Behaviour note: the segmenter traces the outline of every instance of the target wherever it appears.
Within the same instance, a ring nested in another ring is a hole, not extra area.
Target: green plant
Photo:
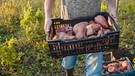
[[[132,61],[135,68],[135,57]]]
[[[32,6],[31,7],[30,3],[29,1],[26,7],[24,7],[24,16],[20,23],[21,23],[22,28],[25,30],[25,33],[28,40],[36,39],[37,37],[37,33],[42,32],[40,28],[44,26],[42,26],[43,24],[43,15],[40,9],[38,8],[36,12],[34,12]]]
[[[21,8],[22,4],[21,6],[21,1],[19,2],[18,0],[14,0],[6,1],[3,0],[0,6],[0,29],[1,27],[0,31],[1,33],[8,34],[15,32],[17,30],[14,28],[18,27],[15,25],[19,24],[20,19],[20,15],[22,11],[21,12]]]
[[[128,48],[132,50],[133,43],[133,39],[135,38],[134,34],[135,34],[134,26],[135,27],[134,23],[135,21],[134,22],[135,15],[135,11],[133,9],[135,5],[135,3],[133,2],[131,3],[127,2],[124,7],[122,4],[121,6],[126,8],[119,8],[119,12],[120,12],[122,13],[118,13],[118,19],[119,17],[118,21],[118,25],[119,25],[121,29],[120,30],[120,47],[124,48]],[[133,53],[133,51],[130,52]],[[120,2],[121,4],[121,1]]]
[[[42,75],[51,76],[61,76],[60,72],[64,74],[61,64],[62,59],[52,59],[49,55],[48,57],[49,51],[48,46],[46,41],[45,38],[46,37],[44,31],[43,27],[44,25],[44,4],[43,6],[44,0],[1,0],[0,3],[0,75],[5,76],[44,76]],[[132,55],[134,55],[133,50],[133,43],[132,41],[135,37],[135,14],[134,9],[135,5],[134,0],[123,0],[125,1],[118,0],[120,1],[118,13],[118,25],[120,28],[120,40],[119,42],[120,48],[126,48],[130,49],[130,53],[132,50]],[[52,18],[60,18],[60,6],[61,0],[57,0],[55,4],[55,7],[52,14]],[[76,68],[84,66],[83,62],[81,61],[85,58],[83,57],[78,59],[82,62],[78,62],[78,66],[76,66]],[[105,0],[103,0],[101,11],[107,11],[107,8],[105,4]]]
[[[101,7],[101,12],[107,12],[107,8],[106,1],[104,0],[102,0]]]
[[[21,52],[17,52],[15,48],[16,44],[18,44],[18,40],[15,38],[11,38],[10,40],[5,42],[4,44],[0,46],[0,64],[1,68],[5,68],[6,69],[3,69],[4,73],[5,75],[7,70],[8,72],[6,73],[13,73],[14,72],[14,68],[15,64],[21,61],[21,57],[25,54]]]

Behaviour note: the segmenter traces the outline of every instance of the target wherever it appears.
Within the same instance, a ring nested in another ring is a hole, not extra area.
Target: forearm
[[[107,5],[110,16],[117,22],[118,16],[117,18],[118,10],[118,4],[119,0],[106,0]]]
[[[45,0],[44,4],[45,14],[45,19],[47,17],[51,17],[52,12],[54,4],[54,1],[56,0]]]
[[[117,12],[118,4],[118,0],[106,0],[107,2],[107,6],[110,13],[112,11],[110,10]]]

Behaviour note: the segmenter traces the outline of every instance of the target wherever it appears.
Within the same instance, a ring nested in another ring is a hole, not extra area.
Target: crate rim
[[[109,17],[110,17],[113,22],[115,27],[116,27],[116,31],[112,31],[105,34],[101,36],[100,37],[102,38],[108,35],[108,34],[115,33],[120,33],[120,29],[114,20],[109,14],[108,12],[98,12],[92,16],[84,17],[83,16],[82,20],[86,18],[93,17],[94,17],[101,14],[107,14],[108,16]],[[48,43],[51,42],[70,42],[74,41],[72,42],[81,41],[85,39],[93,39],[96,37],[93,38],[87,38],[76,40],[59,40],[61,39],[53,40],[49,40],[49,35],[51,34],[47,34],[46,36],[46,40]],[[69,20],[71,19],[66,20],[59,18],[52,18],[52,20],[59,20],[70,21],[75,20],[73,21],[77,21],[81,18],[76,18]],[[95,38],[99,39],[99,37],[97,37]],[[86,20],[85,19],[85,21],[86,21]]]

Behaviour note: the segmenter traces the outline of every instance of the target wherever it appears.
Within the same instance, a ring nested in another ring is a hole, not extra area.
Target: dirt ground
[[[120,59],[122,57],[128,57],[130,60],[131,61],[135,58],[135,54],[131,54],[129,51],[131,50],[125,48],[121,48],[121,49],[114,51],[113,54],[116,59]]]

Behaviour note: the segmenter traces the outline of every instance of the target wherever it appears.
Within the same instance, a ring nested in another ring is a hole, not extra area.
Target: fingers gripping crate
[[[115,22],[110,15],[106,12],[100,12],[98,13],[93,16],[81,18],[79,18],[71,20],[54,19],[52,19],[52,25],[50,34],[47,37],[47,41],[49,46],[50,54],[53,58],[59,58],[67,56],[83,54],[90,53],[99,52],[108,51],[112,51],[118,49],[119,39],[119,32],[120,32],[119,28]],[[98,15],[100,15],[104,16],[108,21],[108,17],[110,18],[112,23],[111,32],[108,33],[103,35],[103,36],[92,38],[86,38],[75,40],[52,40],[52,38],[56,33],[56,29],[68,26],[72,26],[72,27],[77,23],[84,21],[87,21],[94,20],[94,17]]]

